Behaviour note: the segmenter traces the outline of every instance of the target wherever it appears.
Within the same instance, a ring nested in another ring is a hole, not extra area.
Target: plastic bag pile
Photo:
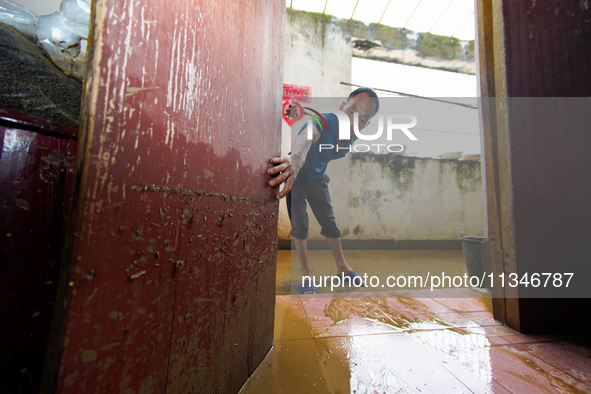
[[[11,26],[32,40],[36,41],[44,50],[53,62],[67,75],[72,75],[79,78],[83,78],[83,74],[86,63],[86,47],[90,18],[90,0],[62,0],[59,12],[39,17],[34,13],[25,7],[8,0],[0,0],[0,22]]]

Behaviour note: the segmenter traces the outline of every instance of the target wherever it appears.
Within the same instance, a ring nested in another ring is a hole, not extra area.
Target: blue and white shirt
[[[317,142],[312,144],[306,157],[305,163],[299,172],[298,177],[303,176],[309,179],[319,179],[327,177],[326,170],[329,162],[346,156],[349,152],[352,144],[357,138],[355,134],[342,146],[338,146],[338,135],[339,125],[337,116],[332,113],[323,113],[322,116],[326,121],[328,127],[328,131],[322,122],[322,128],[318,127],[321,135]],[[308,125],[304,125],[298,134],[303,132]],[[322,144],[322,149],[319,148]]]

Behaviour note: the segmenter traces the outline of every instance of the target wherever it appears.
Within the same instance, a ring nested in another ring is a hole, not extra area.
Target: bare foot
[[[337,267],[337,275],[340,276],[343,274],[345,274],[345,275],[352,271],[353,271],[353,269],[345,263],[344,266],[340,267]]]

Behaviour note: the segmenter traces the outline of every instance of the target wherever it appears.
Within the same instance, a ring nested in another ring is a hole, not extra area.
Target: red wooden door
[[[0,109],[0,218],[0,315],[2,319],[0,326],[0,387],[4,393],[37,392],[39,388],[54,307],[62,249],[64,228],[69,210],[69,192],[72,186],[77,131],[64,125],[5,109]]]
[[[278,0],[158,1],[98,0],[94,8],[91,67],[86,86],[78,155],[74,220],[69,235],[68,262],[62,279],[61,310],[55,325],[54,358],[48,363],[46,389],[57,387],[57,392],[236,392],[272,345],[277,211],[276,192],[267,188],[266,159],[279,152],[284,3]]]

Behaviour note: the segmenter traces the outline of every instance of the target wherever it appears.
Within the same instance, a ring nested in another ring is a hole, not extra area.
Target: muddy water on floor
[[[324,310],[325,315],[332,319],[336,324],[355,316],[372,321],[376,321],[400,329],[405,330],[415,328],[419,328],[430,322],[431,329],[440,328],[446,328],[450,326],[443,322],[420,301],[413,299],[406,299],[402,298],[396,300],[404,307],[403,311],[397,310],[391,307],[387,299],[383,298],[376,298],[365,297],[361,298],[334,298],[327,304]]]
[[[306,392],[363,392],[436,391],[443,388],[458,392],[467,391],[466,386],[454,375],[465,375],[466,379],[471,380],[471,387],[478,387],[481,392],[489,392],[491,377],[488,344],[484,335],[449,325],[443,321],[423,302],[413,299],[357,298],[307,299],[305,311],[298,298],[277,297],[275,343],[274,347],[244,387],[242,393],[272,392],[277,393]],[[315,338],[311,330],[320,318],[329,318],[328,323],[334,326],[348,325],[351,330],[356,331],[355,325],[363,325],[365,330],[368,325],[387,326],[393,328],[385,334],[361,335],[338,335]],[[312,311],[325,316],[307,316]],[[313,309],[309,304],[318,304]]]

